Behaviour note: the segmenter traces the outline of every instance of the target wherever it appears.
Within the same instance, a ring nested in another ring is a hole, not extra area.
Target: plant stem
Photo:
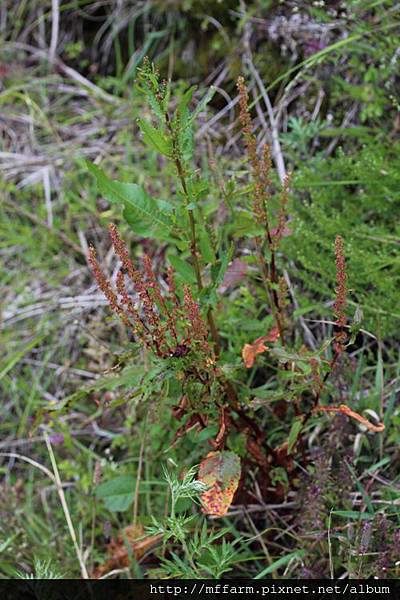
[[[168,113],[166,113],[165,118],[172,142],[173,150],[173,158],[187,206],[190,204],[189,194],[184,171],[180,155],[179,145]],[[198,290],[200,293],[204,288],[202,278],[200,265],[198,257],[197,245],[196,226],[193,210],[187,209],[190,227],[190,233],[191,239],[190,248],[193,265],[195,272]],[[219,337],[211,307],[207,312],[207,320],[210,328],[211,336],[214,342],[216,356],[220,354],[220,346]]]
[[[281,319],[279,301],[275,290],[271,288],[271,283],[275,283],[276,276],[275,261],[275,256],[273,251],[271,249],[271,261],[269,270],[265,260],[262,251],[259,238],[255,238],[256,249],[261,269],[262,278],[272,312],[278,328],[283,347],[285,345],[284,330]]]
[[[180,541],[181,544],[187,559],[190,565],[193,570],[194,574],[198,574],[198,570],[195,564],[184,537],[180,537],[179,541]]]
[[[312,407],[305,416],[303,422],[303,427],[308,422],[312,415],[319,405],[321,394],[325,386],[335,367],[338,360],[342,353],[342,352],[335,349],[334,354],[329,366],[329,370],[325,374],[323,378],[320,386],[318,390],[315,395]]]

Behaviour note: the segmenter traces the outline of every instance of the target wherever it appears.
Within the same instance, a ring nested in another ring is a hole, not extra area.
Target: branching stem
[[[281,314],[278,296],[276,290],[272,288],[271,283],[276,283],[275,253],[271,248],[271,260],[269,266],[269,268],[263,255],[261,243],[259,238],[256,238],[255,241],[258,259],[260,264],[262,280],[274,318],[279,331],[281,341],[283,346],[285,345],[284,330],[281,317]]]
[[[189,192],[181,159],[179,145],[168,113],[165,113],[165,120],[172,142],[173,158],[178,176],[187,206],[190,204]],[[193,267],[195,272],[198,290],[200,293],[204,288],[201,272],[201,269],[198,256],[197,245],[196,225],[192,209],[187,209],[190,227],[190,234],[191,238],[190,249],[192,257]],[[210,307],[207,312],[207,320],[210,328],[211,336],[214,342],[216,356],[220,354],[220,346],[219,337],[212,311]]]

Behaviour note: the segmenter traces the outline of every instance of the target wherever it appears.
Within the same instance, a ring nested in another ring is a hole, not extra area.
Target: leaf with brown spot
[[[242,351],[242,355],[246,368],[251,368],[254,364],[255,359],[256,355],[262,353],[269,348],[264,344],[267,342],[276,342],[280,336],[278,328],[274,327],[267,335],[256,339],[252,344],[244,344]]]
[[[223,517],[231,504],[239,483],[241,472],[240,460],[239,456],[232,452],[228,451],[210,452],[205,459],[201,462],[199,470],[198,479],[210,488],[200,496],[203,504],[203,511],[207,514]]]
[[[331,406],[319,406],[314,409],[314,412],[320,411],[325,412],[339,412],[353,418],[358,421],[365,426],[369,430],[373,432],[381,432],[385,429],[385,425],[382,422],[376,425],[367,420],[366,418],[351,409],[345,404],[342,404],[337,407]]]

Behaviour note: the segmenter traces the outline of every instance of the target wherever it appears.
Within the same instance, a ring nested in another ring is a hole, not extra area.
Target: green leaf
[[[374,472],[384,466],[390,463],[391,462],[391,458],[388,456],[382,459],[370,467],[365,471],[366,474],[370,474]]]
[[[193,96],[196,86],[192,86],[183,94],[176,111],[174,119],[174,125],[177,127],[179,148],[183,158],[186,162],[190,161],[193,157],[194,149],[194,141],[193,122],[190,116],[189,108],[189,104]]]
[[[136,89],[141,93],[145,95],[150,106],[154,114],[160,122],[163,122],[165,117],[163,107],[161,107],[155,95],[154,90],[149,87],[145,84],[143,85],[136,85]]]
[[[351,465],[346,461],[344,461],[350,473],[355,484],[362,496],[367,508],[371,514],[374,514],[374,510],[372,500],[367,491],[364,487],[359,480],[357,475]]]
[[[12,354],[3,368],[0,373],[0,380],[3,379],[6,374],[23,358],[26,353],[30,351],[33,347],[41,342],[44,336],[45,335],[39,335],[28,343],[23,349]]]
[[[310,352],[306,355],[307,354],[300,354],[288,351],[284,348],[278,347],[272,347],[269,354],[273,354],[278,360],[285,362],[293,362],[301,368],[302,363],[306,363],[308,366],[310,358],[317,355],[316,351],[315,353]]]
[[[394,388],[387,404],[383,422],[384,422],[385,427],[388,428],[391,419],[395,408],[396,402],[396,398],[397,396],[396,391]]]
[[[214,280],[214,286],[216,290],[222,282],[224,278],[228,265],[232,258],[234,250],[234,246],[230,245],[229,249],[225,252],[222,253],[222,259],[221,257],[220,267],[216,276]]]
[[[188,197],[190,201],[190,205],[194,205],[189,209],[193,210],[197,205],[199,200],[208,192],[209,186],[208,182],[204,179],[192,176],[186,180],[187,187]],[[189,208],[188,206],[185,208]]]
[[[222,282],[226,272],[228,265],[231,260],[233,254],[234,248],[232,244],[229,249],[222,254],[222,258],[218,269],[218,265],[213,265],[211,272],[213,280],[212,285],[204,289],[201,294],[202,300],[205,304],[211,306],[215,306],[218,300],[217,293],[219,287]]]
[[[372,519],[374,518],[374,514],[366,513],[367,512],[360,513],[362,512],[347,510],[349,511],[343,510],[335,510],[337,511],[332,511],[332,515],[334,515],[345,518],[350,519],[361,519],[365,520]]]
[[[201,252],[202,257],[206,263],[213,263],[215,260],[215,255],[212,246],[211,242],[210,237],[206,229],[200,230],[199,239],[199,248]]]
[[[383,367],[382,350],[381,345],[378,345],[378,357],[375,375],[375,389],[377,397],[381,397],[384,386],[384,372]]]
[[[346,136],[355,137],[359,139],[361,137],[367,137],[373,133],[373,128],[368,127],[364,126],[356,126],[352,127],[330,127],[322,130],[318,134],[323,137],[331,137]]]
[[[253,237],[264,234],[264,228],[256,222],[253,215],[247,211],[241,210],[237,210],[235,216],[236,217],[230,228],[231,234],[234,238],[249,237]]]
[[[171,264],[177,273],[184,279],[185,283],[196,283],[196,275],[194,270],[190,264],[184,260],[181,259],[175,255],[168,255],[168,259]]]
[[[214,424],[215,425],[210,425],[204,429],[199,432],[195,432],[195,439],[197,443],[200,442],[213,438],[217,435],[218,431],[218,427]]]
[[[18,532],[13,534],[14,535],[9,536],[7,540],[6,540],[0,544],[0,554],[6,550],[7,548],[12,542],[20,533],[19,530]]]
[[[96,497],[104,501],[106,508],[114,512],[121,512],[128,509],[132,503],[134,498],[134,480],[132,476],[124,475],[102,483],[96,488]]]
[[[210,87],[206,94],[201,101],[200,101],[195,109],[191,115],[191,122],[195,121],[195,120],[198,116],[212,99],[216,92],[216,88],[214,86],[210,86]]]
[[[197,86],[194,85],[189,88],[183,93],[180,101],[177,108],[177,112],[180,116],[181,115],[186,111],[192,99],[192,98]]]
[[[149,147],[163,155],[169,157],[171,156],[172,146],[170,140],[164,136],[161,130],[154,127],[149,123],[143,119],[139,119],[137,120],[141,130],[143,134],[143,140]]]
[[[296,551],[291,553],[285,556],[278,559],[267,567],[256,576],[255,575],[254,579],[261,579],[270,573],[285,565],[291,561],[291,560],[296,558],[300,559],[305,555],[305,551],[301,550]]]
[[[288,439],[288,449],[287,451],[289,455],[292,451],[296,443],[303,424],[302,418],[298,418],[293,421],[289,434]]]
[[[124,206],[124,217],[133,230],[144,237],[154,237],[159,239],[168,240],[176,234],[176,228],[173,228],[172,220],[169,213],[172,213],[172,206],[166,202],[158,202],[147,194],[145,190],[140,186],[136,184],[124,183],[109,179],[101,169],[94,164],[87,162],[88,170],[96,177],[99,192],[105,196],[109,201]]]
[[[189,121],[180,126],[178,133],[178,142],[181,153],[184,161],[189,162],[193,158],[194,150],[194,133],[192,124]]]

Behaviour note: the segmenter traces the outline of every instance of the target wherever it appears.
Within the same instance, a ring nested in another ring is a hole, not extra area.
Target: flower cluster
[[[339,355],[343,351],[347,338],[347,334],[345,330],[347,320],[346,319],[345,310],[347,306],[347,282],[346,263],[344,253],[344,247],[343,238],[337,234],[335,241],[336,273],[336,297],[333,309],[336,319],[335,323],[337,330],[335,334],[336,347],[336,351]]]
[[[121,262],[121,267],[117,273],[115,289],[100,268],[94,248],[90,247],[88,260],[100,289],[106,297],[111,308],[140,341],[160,358],[186,356],[193,348],[212,358],[212,351],[208,341],[208,329],[202,317],[198,303],[194,299],[189,286],[184,286],[182,299],[177,292],[173,268],[168,269],[166,281],[167,294],[163,294],[160,284],[153,269],[151,260],[146,254],[143,259],[143,270],[137,269],[130,257],[128,250],[115,225],[111,224],[109,228],[110,237],[116,254]],[[134,294],[129,293],[128,287],[133,288]]]
[[[270,177],[271,165],[271,159],[269,145],[264,145],[261,159],[259,159],[257,151],[257,143],[256,138],[253,132],[251,117],[248,106],[248,91],[243,77],[239,77],[237,81],[237,86],[239,93],[239,98],[240,112],[239,117],[242,127],[248,158],[252,169],[252,173],[255,184],[254,187],[254,214],[259,222],[268,228],[268,216],[266,207],[268,198],[268,187],[271,183]]]
[[[269,242],[276,250],[282,238],[287,232],[287,210],[290,176],[286,175],[283,182],[279,202],[279,207],[278,222],[276,227],[270,229],[268,211],[269,190],[271,185],[271,179],[270,175],[272,166],[270,149],[267,143],[263,146],[261,158],[259,158],[257,150],[257,142],[256,137],[253,132],[253,127],[248,105],[249,96],[247,88],[243,77],[239,77],[237,81],[237,86],[239,93],[239,102],[240,110],[239,117],[246,147],[247,154],[252,171],[252,175],[254,182],[254,202],[253,206],[254,214],[258,222],[264,226],[268,233]]]
[[[239,117],[253,180],[253,211],[256,222],[264,228],[264,234],[254,238],[263,281],[274,318],[280,334],[282,344],[285,345],[284,326],[285,317],[283,309],[286,302],[286,291],[279,281],[276,266],[276,253],[283,236],[288,235],[287,220],[287,209],[290,177],[286,176],[283,183],[279,201],[279,211],[277,215],[277,225],[271,229],[270,197],[271,183],[271,157],[270,148],[266,143],[263,147],[261,157],[258,156],[256,136],[253,131],[253,126],[248,104],[249,96],[243,77],[238,77],[237,84],[240,110]],[[264,247],[266,243],[269,250],[269,261],[265,260]]]

